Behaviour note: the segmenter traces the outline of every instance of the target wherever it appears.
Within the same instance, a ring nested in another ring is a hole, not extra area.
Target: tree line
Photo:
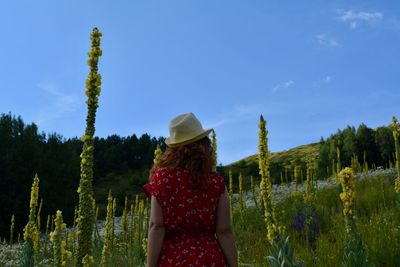
[[[325,140],[321,137],[318,161],[318,178],[322,178],[334,174],[337,169],[338,164],[343,167],[348,166],[352,166],[352,161],[357,163],[364,168],[380,167],[387,168],[393,166],[395,161],[395,148],[393,134],[389,126],[382,126],[375,129],[369,128],[365,124],[361,124],[356,130],[354,126],[348,126],[344,129],[338,131]]]
[[[54,214],[57,209],[62,210],[65,222],[71,223],[74,216],[74,210],[78,203],[77,189],[79,185],[80,173],[80,155],[82,151],[82,141],[76,137],[66,139],[59,134],[55,133],[46,134],[38,131],[38,127],[35,123],[25,124],[20,116],[9,114],[0,114],[0,237],[7,237],[9,233],[9,227],[12,214],[15,214],[15,228],[19,233],[28,220],[29,209],[30,189],[34,175],[38,174],[40,181],[40,189],[43,205],[41,213],[43,222],[48,214]],[[135,182],[140,186],[147,182],[148,172],[152,165],[154,152],[158,144],[164,150],[164,137],[155,138],[146,133],[139,137],[134,134],[125,138],[115,134],[105,138],[95,137],[94,144],[94,185],[101,183],[103,179],[108,179],[131,172],[135,172]]]

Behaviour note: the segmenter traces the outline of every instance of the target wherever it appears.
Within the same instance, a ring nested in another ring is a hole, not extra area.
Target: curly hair
[[[198,189],[205,190],[209,183],[208,178],[213,169],[214,164],[215,166],[215,160],[213,156],[213,150],[210,139],[207,136],[197,141],[189,144],[176,147],[167,147],[165,151],[161,156],[156,164],[152,168],[150,171],[149,181],[151,181],[153,175],[156,170],[162,168],[172,169],[175,168],[180,168],[188,170],[192,176],[192,184]]]

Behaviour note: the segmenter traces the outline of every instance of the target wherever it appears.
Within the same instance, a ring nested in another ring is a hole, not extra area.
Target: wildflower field
[[[259,125],[259,137],[256,176],[233,172],[227,168],[226,183],[231,200],[231,213],[240,266],[400,266],[400,152],[399,141],[400,125],[393,116],[390,130],[393,137],[395,153],[389,165],[377,168],[374,164],[368,164],[366,152],[362,161],[352,154],[350,164],[343,165],[341,148],[334,146],[335,158],[322,172],[316,167],[316,158],[309,156],[301,163],[285,168],[278,177],[271,176],[271,157],[268,147],[267,121],[261,115]],[[92,184],[93,176],[95,120],[102,78],[98,72],[98,62],[102,53],[100,47],[101,33],[96,27],[91,34],[92,46],[88,62],[90,70],[86,83],[87,107],[86,130],[82,137],[83,146],[80,160],[81,172],[80,183],[75,193],[79,196],[79,205],[75,209],[73,223],[68,225],[64,222],[62,209],[52,214],[41,214],[42,206],[46,199],[41,200],[40,183],[40,173],[32,178],[30,202],[25,204],[30,210],[28,219],[22,232],[15,231],[15,217],[1,219],[10,221],[9,238],[2,238],[0,249],[0,266],[146,266],[147,236],[149,216],[149,202],[142,193],[132,198],[117,199],[109,187],[106,207],[96,203]],[[217,157],[217,137],[214,131],[212,138],[215,157]],[[154,163],[163,152],[159,146],[154,152]],[[40,219],[44,217],[48,219],[44,222]]]

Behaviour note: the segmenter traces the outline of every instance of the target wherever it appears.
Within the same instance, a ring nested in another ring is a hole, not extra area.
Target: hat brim
[[[209,135],[213,130],[214,129],[209,129],[207,130],[206,130],[200,134],[191,139],[180,142],[173,142],[169,139],[171,138],[166,138],[165,142],[168,147],[176,147],[192,143],[197,141]]]

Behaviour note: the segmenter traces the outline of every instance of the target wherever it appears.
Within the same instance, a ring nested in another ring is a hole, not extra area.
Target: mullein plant
[[[6,238],[4,238],[2,244],[2,254],[1,252],[2,259],[0,259],[0,263],[2,261],[7,261],[7,260],[9,256]],[[0,244],[1,242],[1,237],[0,239]]]
[[[392,128],[395,146],[395,156],[397,172],[397,176],[395,180],[395,190],[398,195],[400,195],[400,146],[399,142],[400,130],[400,126],[398,122],[397,123],[397,118],[393,116],[392,121],[391,128]]]
[[[400,130],[400,126],[395,116],[392,117],[392,122],[391,126],[393,133],[394,140],[395,146],[395,159],[397,171],[397,176],[395,180],[395,186],[394,186],[396,194],[396,206],[400,214],[400,146],[399,142]]]
[[[148,232],[148,206],[147,201],[142,200],[142,203],[140,215],[140,233],[139,237],[142,242],[141,252],[141,258],[143,262],[146,260],[147,254],[147,237],[146,233]]]
[[[268,141],[267,137],[266,122],[261,114],[259,125],[259,136],[258,153],[259,171],[261,178],[260,186],[261,192],[261,198],[264,205],[264,214],[267,230],[267,237],[270,243],[277,237],[280,232],[280,227],[278,226],[273,205],[272,204],[272,184],[270,176],[269,163]]]
[[[317,162],[313,159],[312,164],[313,175],[314,189],[315,191],[318,190],[318,183],[317,174],[318,166]]]
[[[312,176],[311,161],[309,160],[307,161],[306,170],[306,185],[305,192],[303,198],[305,203],[311,203],[313,199],[313,192],[312,185],[313,187]]]
[[[68,250],[65,249],[66,243],[62,238],[62,231],[66,228],[66,224],[64,222],[63,224],[62,212],[58,210],[57,210],[56,214],[55,223],[55,227],[54,231],[50,233],[50,239],[53,243],[53,259],[54,265],[55,267],[59,267],[66,266],[67,261],[72,257],[72,253]]]
[[[339,181],[342,187],[342,191],[340,194],[340,198],[343,204],[343,214],[345,219],[346,227],[346,232],[350,234],[356,230],[355,225],[355,218],[356,220],[355,214],[354,203],[356,195],[355,186],[355,179],[353,171],[351,168],[347,167],[340,172],[338,176]]]
[[[366,157],[367,159],[366,155],[366,151],[364,149],[363,158],[364,161],[363,166],[363,170],[364,172],[368,172],[369,168],[368,163]]]
[[[213,170],[216,171],[217,161],[217,148],[216,135],[215,130],[212,130],[211,135],[212,141],[211,139],[212,143],[213,154],[214,162],[214,166]]]
[[[340,172],[342,168],[341,163],[341,153],[339,147],[336,148],[337,160],[337,165],[336,170],[337,168],[337,173],[339,173]]]
[[[145,235],[144,223],[143,223],[145,219],[145,212],[147,212],[147,210],[145,210],[145,203],[143,199],[139,200],[139,205],[136,219],[135,228],[135,239],[136,243],[135,244],[136,248],[140,251],[139,257],[141,258],[141,262],[145,260],[145,257],[146,251],[143,246],[143,239]]]
[[[130,223],[129,232],[129,242],[130,246],[132,246],[133,240],[134,236],[133,238],[134,222],[134,205],[135,204],[131,203],[130,210],[130,216],[129,225]]]
[[[285,168],[285,180],[288,187],[289,187],[288,171],[288,166],[283,167]]]
[[[127,242],[128,234],[128,197],[126,196],[125,195],[124,208],[122,216],[122,221],[123,237],[125,242]]]
[[[10,245],[13,245],[13,237],[14,231],[15,217],[13,213],[11,219],[10,234]]]
[[[135,197],[135,204],[134,215],[137,215],[139,211],[139,197],[137,194]]]
[[[43,200],[41,197],[41,199],[37,213],[36,219],[37,227],[40,231],[41,225],[41,215],[40,217],[42,207],[43,205]]]
[[[103,244],[101,244],[100,235],[97,223],[98,219],[98,212],[99,208],[97,206],[95,202],[94,201],[94,206],[93,210],[95,211],[94,226],[93,237],[94,247],[95,245],[97,249],[99,247]],[[74,225],[77,224],[78,222],[79,217],[80,216],[76,217],[78,215],[79,211],[77,212],[76,208],[75,210],[74,219]],[[74,232],[76,232],[75,228],[74,226]],[[76,237],[73,238],[76,239]],[[75,222],[76,219],[76,223]]]
[[[300,176],[300,166],[295,165],[297,166],[294,167],[294,172],[295,186],[295,190],[297,193],[298,189],[298,184],[300,181],[299,182]]]
[[[39,190],[39,178],[37,173],[34,178],[33,183],[31,189],[30,206],[30,210],[29,219],[27,224],[24,228],[24,238],[25,242],[24,251],[23,266],[34,266],[34,264],[37,264],[38,248],[39,239],[40,235],[38,228],[37,230],[36,217],[36,209],[38,204]]]
[[[115,244],[116,240],[115,242],[115,222],[116,206],[116,198],[113,198],[113,202],[112,209],[113,210],[112,215],[112,225],[111,242],[111,251],[114,252]]]
[[[271,266],[286,266],[293,267],[302,266],[302,261],[298,261],[294,260],[294,250],[288,242],[288,237],[284,237],[284,228],[278,225],[275,214],[274,208],[272,204],[272,184],[270,176],[269,163],[268,138],[267,137],[266,122],[261,114],[260,118],[259,129],[258,159],[259,165],[259,171],[261,178],[260,186],[261,190],[261,198],[264,204],[264,215],[267,228],[267,238],[271,245],[271,255],[267,257],[267,259]]]
[[[239,200],[238,198],[239,210],[242,215],[245,209],[245,205],[243,197],[243,177],[241,172],[239,175]]]
[[[289,238],[288,237],[284,238],[281,236],[276,237],[272,242],[271,251],[271,255],[267,257],[271,267],[303,267],[305,263],[301,260],[295,260],[294,253],[294,249],[289,242]]]
[[[41,197],[41,199],[36,216],[36,221],[38,238],[36,244],[37,249],[35,250],[40,251],[40,245],[41,247],[40,238],[41,221],[41,215],[40,217],[42,207],[43,205],[43,200]]]
[[[154,154],[153,165],[157,165],[158,162],[160,157],[161,157],[162,153],[162,151],[159,145],[158,144],[154,152]]]
[[[337,181],[337,177],[336,166],[337,168],[335,161],[335,159],[332,159],[332,168],[331,166],[332,170],[332,175]]]
[[[113,199],[111,193],[111,191],[109,191],[107,209],[107,214],[105,227],[104,240],[101,259],[101,263],[100,266],[103,267],[109,267],[110,265],[110,258],[112,242],[111,238],[112,232],[113,211]]]
[[[360,172],[361,168],[361,166],[358,160],[358,157],[355,153],[351,159],[351,168],[353,169],[354,173],[356,173]]]
[[[93,160],[94,142],[95,124],[96,112],[98,105],[98,98],[100,94],[101,86],[101,76],[98,72],[98,66],[99,58],[102,54],[102,51],[100,47],[101,32],[96,28],[94,28],[91,34],[91,50],[88,54],[89,57],[88,62],[90,69],[86,82],[87,107],[86,128],[85,133],[81,139],[83,142],[83,150],[80,156],[81,158],[81,173],[80,184],[78,189],[79,197],[79,209],[78,232],[77,266],[82,266],[84,257],[90,257],[93,252],[93,236],[94,220],[95,216],[93,207],[94,201],[92,184],[93,174]]]
[[[258,202],[256,196],[254,181],[254,180],[253,176],[250,177],[251,183],[251,190],[252,198],[254,202],[256,209],[258,209]]]
[[[149,217],[148,212],[149,210],[148,205],[149,205],[147,200],[146,198],[146,203],[144,204],[143,215],[143,232],[142,245],[142,249],[144,256],[144,260],[147,256],[147,247],[148,241],[146,233],[148,232],[148,227]]]
[[[356,190],[355,186],[356,182],[353,170],[349,167],[345,167],[338,175],[338,179],[342,187],[342,191],[340,194],[340,198],[342,202],[343,206],[343,213],[345,221],[345,230],[347,234],[347,238],[344,249],[342,262],[342,266],[350,267],[375,266],[370,262],[369,262],[367,253],[364,247],[361,236],[357,229],[356,224],[355,204]]]

